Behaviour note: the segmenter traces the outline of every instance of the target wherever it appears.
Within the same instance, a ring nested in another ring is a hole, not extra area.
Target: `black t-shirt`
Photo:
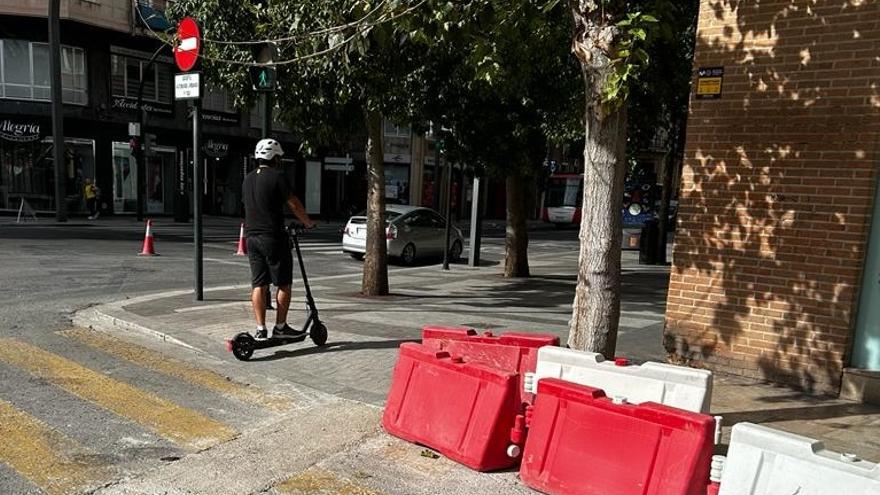
[[[243,184],[243,200],[245,208],[245,222],[247,235],[268,235],[285,236],[284,215],[286,202],[294,193],[285,175],[277,169],[270,167],[259,167],[246,175]]]

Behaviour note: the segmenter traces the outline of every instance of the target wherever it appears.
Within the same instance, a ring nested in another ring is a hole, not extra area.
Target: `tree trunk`
[[[614,357],[620,314],[620,271],[622,224],[622,200],[625,175],[625,152],[627,119],[625,102],[604,102],[604,89],[609,76],[614,69],[612,59],[608,54],[613,52],[617,29],[595,6],[594,2],[570,0],[575,29],[573,51],[580,61],[585,83],[585,129],[583,214],[580,229],[580,247],[578,277],[573,306],[568,343],[571,348],[604,354],[608,358]]]
[[[368,165],[367,229],[366,250],[363,267],[362,293],[367,296],[379,296],[388,295],[389,291],[387,259],[387,246],[385,216],[385,181],[382,136],[382,117],[379,112],[369,111],[366,118],[368,137],[366,147],[366,153]]]
[[[506,228],[504,277],[526,277],[530,276],[528,260],[527,198],[528,198],[527,186],[528,182],[519,174],[508,176],[506,180]]]

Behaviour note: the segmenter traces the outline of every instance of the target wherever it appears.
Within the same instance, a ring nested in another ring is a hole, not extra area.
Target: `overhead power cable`
[[[200,57],[213,62],[245,66],[273,66],[288,65],[329,54],[348,44],[366,29],[394,20],[407,15],[423,5],[428,0],[422,0],[418,3],[398,13],[385,17],[381,17],[373,22],[363,23],[363,19],[369,18],[382,5],[388,0],[383,0],[378,6],[360,20],[308,33],[300,36],[317,36],[321,34],[330,34],[354,27],[356,31],[352,34],[338,43],[321,50],[289,59],[274,61],[270,63],[261,63],[257,62],[225,59],[200,54]],[[173,49],[175,45],[172,37],[158,33],[149,25],[139,9],[135,9],[139,17],[155,39],[169,46]],[[274,40],[250,41],[214,41],[203,38],[203,42],[208,43],[235,45],[248,45],[297,39],[296,37],[292,36]]]

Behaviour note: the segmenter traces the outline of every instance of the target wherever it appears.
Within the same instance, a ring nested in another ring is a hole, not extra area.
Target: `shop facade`
[[[147,215],[171,215],[188,203],[191,192],[192,148],[190,110],[186,103],[173,101],[172,80],[175,69],[169,55],[160,54],[153,65],[148,61],[158,46],[154,40],[74,22],[62,22],[62,79],[64,99],[65,157],[63,168],[65,201],[69,214],[86,214],[83,190],[85,179],[93,179],[100,189],[99,208],[103,214],[134,214],[137,210],[138,168],[142,166],[145,191],[144,210]],[[48,87],[48,61],[44,20],[0,15],[0,22],[7,26],[0,43],[0,211],[15,212],[25,202],[38,213],[55,211],[53,144]],[[206,214],[241,215],[241,182],[246,171],[253,167],[250,157],[260,134],[246,111],[237,110],[224,91],[210,90],[203,102],[203,153],[206,176],[202,189]],[[142,78],[145,121],[139,137],[129,136],[129,124],[138,121],[138,89]],[[143,164],[137,163],[132,152],[137,138],[149,144]],[[296,149],[295,139],[283,129],[272,134],[290,150]],[[302,172],[291,157],[284,163],[293,176]]]

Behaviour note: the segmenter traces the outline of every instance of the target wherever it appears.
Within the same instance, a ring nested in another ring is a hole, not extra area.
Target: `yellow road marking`
[[[104,333],[83,328],[73,328],[60,333],[113,356],[154,371],[184,380],[210,390],[247,402],[254,403],[265,408],[280,412],[291,410],[294,403],[288,399],[264,393],[258,389],[238,383],[210,370],[196,367],[184,362],[163,356],[155,351],[145,347],[120,340]]]
[[[379,493],[355,482],[341,479],[331,472],[319,470],[307,470],[286,480],[273,488],[276,492],[288,495],[380,495]]]
[[[105,466],[87,462],[89,455],[82,455],[78,461],[76,454],[89,454],[86,450],[74,441],[6,402],[0,400],[0,462],[4,463],[46,492],[52,495],[61,495],[78,492],[90,482],[110,479],[110,470]]]
[[[122,382],[117,381],[60,356],[53,354],[31,345],[8,338],[0,338],[0,360],[23,369],[81,398],[94,403],[118,415],[145,426],[160,436],[185,447],[199,450],[233,438],[236,434],[234,430],[222,423]]]

